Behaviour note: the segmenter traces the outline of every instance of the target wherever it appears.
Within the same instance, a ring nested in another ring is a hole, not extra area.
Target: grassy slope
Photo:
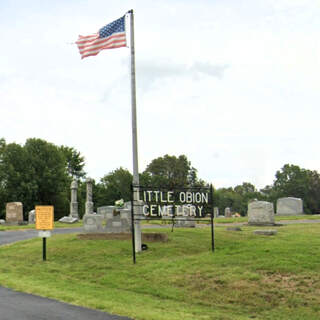
[[[242,232],[230,232],[224,227],[216,227],[216,253],[210,252],[210,229],[176,229],[172,234],[168,228],[159,230],[169,234],[169,243],[149,243],[149,250],[137,256],[137,265],[132,265],[131,243],[127,241],[78,240],[75,235],[61,235],[48,239],[48,262],[42,263],[41,240],[35,239],[0,248],[0,284],[23,291],[42,295],[77,304],[139,319],[241,319],[320,319],[320,313],[320,243],[320,224],[277,226],[278,234],[272,237],[259,236],[252,233],[257,227],[242,227]]]

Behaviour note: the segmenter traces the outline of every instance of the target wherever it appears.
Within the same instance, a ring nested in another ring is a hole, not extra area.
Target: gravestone
[[[278,234],[277,233],[277,230],[256,230],[252,233],[259,235],[265,235],[269,236]]]
[[[93,190],[93,181],[91,178],[87,178],[86,183],[86,197],[85,210],[85,214],[93,214],[93,204],[92,200]]]
[[[189,228],[195,228],[196,226],[196,221],[194,220],[187,220],[187,217],[182,217],[183,216],[179,217],[179,218],[175,220],[174,225],[174,226],[180,228],[178,227]]]
[[[131,212],[130,203],[125,203],[123,207],[119,208],[115,206],[105,206],[97,208],[97,214],[85,214],[83,219],[84,231],[89,233],[93,232],[108,233],[131,233]]]
[[[225,230],[230,231],[241,231],[243,230],[239,227],[227,227],[227,229]]]
[[[218,218],[219,214],[219,208],[218,207],[214,207],[214,218]]]
[[[84,231],[87,233],[91,233],[91,232],[95,233],[99,233],[103,232],[103,216],[99,214],[85,214],[83,217],[83,223]]]
[[[290,197],[285,197],[277,200],[277,214],[280,215],[299,215],[303,214],[303,203],[302,199],[298,198]]]
[[[104,229],[106,233],[127,233],[131,232],[131,210],[122,208],[114,208],[111,214],[110,211],[107,216],[105,228]]]
[[[109,233],[127,233],[131,232],[131,202],[125,202],[123,207],[119,208],[115,206],[108,206],[100,207],[96,210],[104,216],[105,225],[104,232]]]
[[[23,206],[21,202],[11,202],[6,204],[6,224],[18,224],[22,222],[23,222]]]
[[[98,207],[97,210],[97,214],[102,215],[105,220],[108,218],[111,218],[113,215],[113,211],[115,207],[116,206],[101,206],[103,207]]]
[[[70,210],[69,216],[65,216],[60,219],[59,218],[59,222],[72,224],[78,221],[79,221],[78,206],[77,197],[77,193],[78,185],[76,180],[73,180],[70,187],[71,191],[71,195]]]
[[[259,201],[255,200],[257,201],[253,201],[248,204],[248,224],[251,225],[274,225],[274,212],[273,203],[268,202],[264,201]]]
[[[71,216],[65,216],[61,218],[60,217],[59,222],[70,224],[76,223],[76,222],[80,220]]]
[[[76,180],[73,180],[70,187],[71,191],[71,197],[70,208],[70,212],[69,216],[77,219],[78,220],[79,220],[78,207],[77,196],[78,184]]]
[[[232,213],[230,208],[228,207],[226,207],[225,210],[225,217],[228,218],[232,217]]]
[[[31,210],[30,212],[29,210],[28,217],[28,223],[31,224],[35,224],[36,217],[35,212],[35,210]]]
[[[86,181],[86,198],[85,209],[85,213],[83,217],[83,223],[84,231],[87,232],[103,232],[103,226],[104,216],[101,214],[94,214],[93,209],[93,204],[92,200],[93,192],[93,181],[91,178],[87,178]]]

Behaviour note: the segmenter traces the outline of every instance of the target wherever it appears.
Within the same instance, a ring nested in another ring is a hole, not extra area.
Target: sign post
[[[43,261],[46,261],[46,238],[51,236],[51,234],[50,230],[52,230],[54,226],[54,207],[52,206],[37,206],[35,207],[36,219],[36,229],[40,231],[39,232],[38,236],[43,238]]]

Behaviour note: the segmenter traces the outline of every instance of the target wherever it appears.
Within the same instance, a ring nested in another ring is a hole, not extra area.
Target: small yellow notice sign
[[[37,206],[35,207],[36,219],[36,229],[39,230],[52,230],[54,226],[54,207],[52,206]]]

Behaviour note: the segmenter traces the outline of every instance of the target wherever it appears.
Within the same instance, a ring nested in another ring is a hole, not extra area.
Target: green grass
[[[287,220],[320,220],[320,215],[316,214],[318,215],[305,215],[287,216],[279,216],[275,215],[275,219],[276,221]]]
[[[275,215],[275,221],[295,220],[320,220],[320,215],[306,215],[286,216],[279,216]],[[245,217],[233,218],[221,218],[215,219],[215,222],[218,223],[240,223],[249,221],[247,216]]]
[[[57,235],[48,239],[47,262],[42,261],[42,239],[35,239],[0,247],[0,285],[32,293],[137,319],[155,320],[206,319],[238,320],[245,319],[291,319],[320,319],[320,224],[305,224],[276,227],[278,234],[270,237],[254,235],[253,230],[262,228],[246,226],[239,232],[228,231],[222,226],[215,228],[215,253],[210,252],[210,228],[182,229],[175,229],[173,233],[169,229],[157,229],[156,232],[166,232],[169,236],[169,243],[148,243],[149,250],[137,255],[137,265],[132,264],[132,250],[130,241],[78,240],[76,235]]]

